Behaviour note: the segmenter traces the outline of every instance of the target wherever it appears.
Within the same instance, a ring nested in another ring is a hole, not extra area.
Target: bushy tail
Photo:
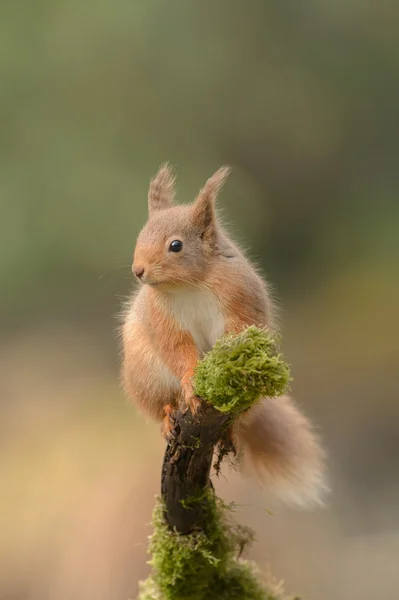
[[[287,395],[276,398],[266,398],[252,408],[240,419],[235,434],[238,449],[242,451],[243,455],[241,464],[243,473],[255,475],[270,492],[289,504],[306,507],[323,503],[323,497],[328,490],[324,477],[324,467],[325,455],[308,419],[303,415]]]

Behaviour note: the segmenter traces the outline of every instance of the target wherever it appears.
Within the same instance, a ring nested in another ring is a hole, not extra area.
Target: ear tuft
[[[174,185],[175,181],[175,177],[172,169],[168,163],[164,163],[159,169],[155,177],[151,180],[148,195],[148,201],[149,213],[151,214],[156,211],[160,210],[164,210],[172,206],[175,194],[175,190]]]
[[[213,203],[216,199],[218,194],[228,177],[231,171],[230,167],[225,165],[221,167],[209,178],[200,192],[199,197],[206,194]]]
[[[204,186],[200,191],[194,205],[194,220],[206,230],[213,224],[215,218],[214,205],[218,194],[229,174],[231,170],[229,166],[222,166],[207,180]]]

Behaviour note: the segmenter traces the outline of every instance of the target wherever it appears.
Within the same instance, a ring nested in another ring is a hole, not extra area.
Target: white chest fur
[[[174,318],[179,324],[182,330],[186,330],[190,332],[201,355],[202,355],[211,349],[217,339],[223,335],[225,324],[225,319],[215,298],[212,293],[205,290],[181,290],[170,295],[170,308]]]

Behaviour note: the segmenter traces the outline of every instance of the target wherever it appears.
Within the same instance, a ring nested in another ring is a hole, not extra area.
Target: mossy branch
[[[206,399],[195,417],[183,407],[175,414],[174,440],[166,448],[162,472],[162,498],[158,501],[153,514],[154,533],[151,537],[149,550],[152,555],[153,572],[149,579],[141,584],[140,600],[278,600],[282,598],[280,591],[271,588],[270,584],[263,584],[254,566],[240,558],[244,547],[254,539],[251,531],[233,524],[228,507],[215,496],[210,479],[212,459],[216,444],[221,445],[221,457],[233,449],[227,432],[234,420],[258,401],[261,396],[277,397],[287,389],[290,378],[289,368],[280,355],[275,337],[270,332],[251,326],[239,333],[226,336],[217,342],[212,350],[198,364],[194,378],[195,393]]]

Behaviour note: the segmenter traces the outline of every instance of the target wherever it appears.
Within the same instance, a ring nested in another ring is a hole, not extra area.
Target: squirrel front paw
[[[176,435],[174,428],[175,426],[174,410],[173,405],[169,404],[164,406],[164,416],[162,426],[162,432],[167,442],[170,442],[175,439]]]
[[[189,409],[190,409],[192,414],[195,415],[197,412],[201,404],[201,402],[200,398],[194,395],[193,395],[189,397],[185,397],[185,403]]]
[[[181,383],[182,387],[184,401],[186,405],[191,411],[194,416],[196,414],[201,404],[201,399],[197,396],[195,394],[192,382],[192,373],[187,373],[183,378]]]

